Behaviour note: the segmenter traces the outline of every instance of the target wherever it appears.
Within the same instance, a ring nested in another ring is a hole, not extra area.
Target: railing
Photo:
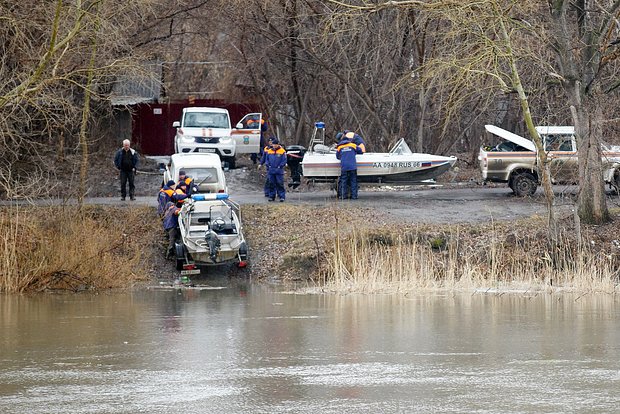
[[[314,151],[315,146],[319,144],[325,147],[325,122],[315,122],[315,126],[307,151],[312,152]]]

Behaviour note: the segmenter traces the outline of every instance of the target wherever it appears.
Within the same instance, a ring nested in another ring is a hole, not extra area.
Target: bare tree
[[[602,114],[603,84],[607,83],[607,89],[611,92],[617,85],[617,75],[612,68],[612,63],[617,61],[620,51],[618,40],[620,1],[600,1],[584,0],[573,2],[556,0],[548,2],[552,25],[551,45],[556,53],[561,82],[570,102],[574,124],[579,142],[579,170],[580,188],[578,202],[579,216],[583,222],[594,223],[602,223],[610,220],[604,189],[602,174],[601,151],[603,112]]]
[[[3,40],[0,45],[0,149],[4,155],[0,167],[0,193],[10,197],[34,197],[48,194],[54,185],[54,174],[59,166],[44,154],[53,152],[56,138],[63,151],[82,151],[82,166],[88,166],[88,153],[85,146],[92,138],[86,129],[79,133],[80,118],[91,97],[98,102],[104,101],[111,84],[119,73],[139,70],[138,62],[144,58],[126,47],[130,28],[138,15],[148,12],[153,3],[129,3],[113,0],[78,1],[67,3],[58,0],[32,3],[0,3],[0,36]],[[87,110],[85,122],[98,115]],[[93,45],[97,46],[95,54]]]

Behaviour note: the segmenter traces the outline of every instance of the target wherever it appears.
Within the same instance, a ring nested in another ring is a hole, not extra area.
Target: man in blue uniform
[[[337,146],[336,156],[341,161],[341,171],[338,186],[338,198],[343,199],[348,198],[349,189],[350,189],[351,199],[358,199],[357,170],[356,155],[363,153],[361,148],[353,142],[345,135],[339,134],[341,139]]]
[[[348,139],[355,144],[361,149],[362,153],[365,153],[366,151],[365,145],[364,141],[361,136],[352,131],[346,131],[345,129],[344,133],[344,137]]]
[[[278,139],[274,137],[271,141],[271,146],[264,154],[264,163],[267,167],[268,178],[269,186],[268,191],[269,197],[268,201],[275,201],[276,193],[282,203],[285,199],[284,174],[284,168],[287,162],[286,152],[283,147],[280,146]]]

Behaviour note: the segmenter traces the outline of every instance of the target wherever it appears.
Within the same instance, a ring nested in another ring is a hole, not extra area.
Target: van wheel
[[[236,165],[236,161],[235,157],[230,158],[226,157],[228,158],[223,158],[223,160],[222,164],[223,168],[234,169]]]
[[[528,196],[532,196],[535,194],[538,185],[534,176],[530,173],[524,172],[516,175],[512,180],[512,185],[511,187],[516,196],[523,197]]]

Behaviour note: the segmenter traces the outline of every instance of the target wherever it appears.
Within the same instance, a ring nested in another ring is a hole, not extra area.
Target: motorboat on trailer
[[[240,267],[244,267],[247,263],[248,249],[242,229],[240,206],[229,198],[227,193],[213,193],[209,194],[195,194],[184,203],[179,214],[179,225],[181,241],[176,244],[176,267],[183,275],[200,273],[195,265],[215,265],[229,263],[235,263]]]
[[[395,184],[407,185],[423,183],[434,179],[449,170],[456,163],[457,158],[453,156],[449,157],[422,153],[413,153],[402,137],[388,153],[375,153],[369,152],[357,156],[357,182],[366,183]],[[340,177],[340,162],[336,157],[336,150],[335,145],[329,146],[325,145],[325,134],[324,123],[317,121],[310,144],[303,157],[301,164],[304,177],[311,182],[334,182]]]

